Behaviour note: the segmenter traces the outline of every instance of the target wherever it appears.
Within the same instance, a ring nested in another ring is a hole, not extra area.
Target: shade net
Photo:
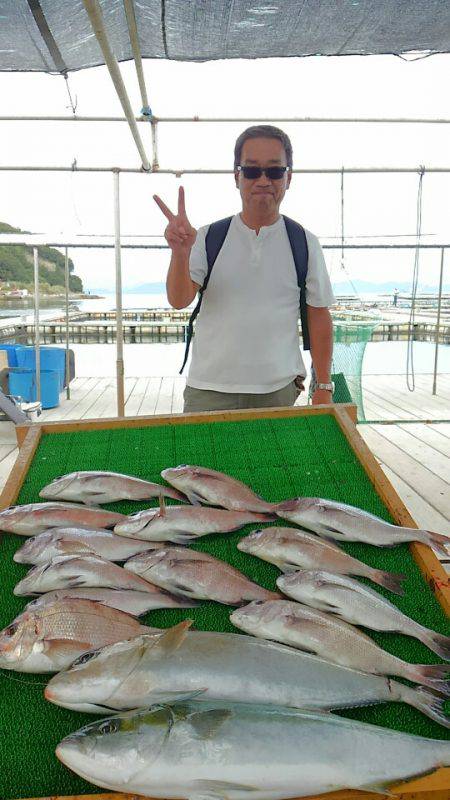
[[[144,58],[163,58],[188,61],[203,61],[216,59],[282,57],[321,55],[362,55],[419,51],[434,53],[450,51],[450,4],[439,0],[268,0],[192,0],[188,3],[177,0],[136,0],[134,7],[141,53]],[[60,72],[76,70],[103,64],[104,60],[82,0],[0,0],[0,71],[27,71]],[[123,0],[101,0],[100,4],[111,49],[119,62],[132,59],[132,52]]]

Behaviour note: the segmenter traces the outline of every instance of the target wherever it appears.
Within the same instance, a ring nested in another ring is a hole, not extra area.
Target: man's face
[[[237,171],[235,175],[236,185],[240,192],[244,209],[259,214],[268,214],[277,212],[291,179],[291,172],[286,172],[281,179],[271,180],[264,173],[257,179],[245,179],[241,171]],[[241,166],[257,166],[261,167],[280,166],[286,166],[287,162],[284,146],[279,140],[270,138],[257,138],[246,140],[243,146],[241,156]]]

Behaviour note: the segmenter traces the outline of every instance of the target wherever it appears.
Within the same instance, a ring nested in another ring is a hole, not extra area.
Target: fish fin
[[[198,506],[206,502],[205,498],[194,492],[191,491],[186,493],[186,495],[192,505]]]
[[[188,532],[183,533],[179,532],[180,533],[167,534],[171,537],[169,541],[178,544],[185,545],[192,541],[192,540],[196,538],[196,535]]]
[[[163,517],[166,516],[166,506],[164,496],[162,490],[160,490],[159,493],[159,516]]]
[[[73,641],[75,640],[45,638],[44,641],[45,651],[48,655],[52,649],[58,650],[58,654],[63,654],[69,656],[74,660],[83,653],[87,652],[93,649],[92,643],[88,642]]]
[[[111,495],[104,493],[93,493],[87,494],[86,492],[86,498],[82,501],[85,505],[94,506],[101,504],[109,503],[114,502],[114,498],[111,497]]]
[[[152,659],[155,655],[158,657],[162,654],[167,657],[172,654],[178,649],[185,638],[189,629],[193,623],[193,620],[187,619],[172,627],[164,631],[160,636],[156,637],[151,636],[149,640],[143,643],[143,649],[140,664],[144,664],[147,659]]]
[[[218,800],[216,799],[224,800],[229,797],[230,792],[252,792],[259,791],[258,787],[230,782],[225,781],[205,780],[196,780],[191,783],[192,790],[188,792],[188,800]]]
[[[189,723],[194,730],[198,738],[203,739],[212,738],[216,733],[224,722],[232,716],[232,711],[228,709],[209,709],[204,711],[201,710],[189,715]]]
[[[301,569],[300,566],[286,561],[282,561],[284,562],[280,562],[276,563],[276,565],[283,573],[287,574],[295,572],[297,572]]]
[[[430,649],[445,660],[450,661],[450,637],[438,633],[433,631],[425,630],[420,635],[420,640]],[[415,635],[419,638],[418,634]]]
[[[381,570],[374,569],[368,577],[374,582],[382,586],[392,592],[398,595],[404,595],[404,590],[401,584],[406,578],[406,574],[396,573],[392,573]]]
[[[398,798],[398,795],[391,792],[389,787],[385,784],[376,784],[364,785],[364,787],[359,786],[354,788],[363,789],[381,795],[382,797],[386,797]]]

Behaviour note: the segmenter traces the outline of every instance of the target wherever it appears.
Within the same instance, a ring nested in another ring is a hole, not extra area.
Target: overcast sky
[[[303,116],[450,117],[448,82],[450,55],[438,55],[412,62],[389,56],[222,61],[199,64],[146,60],[145,72],[151,108],[157,116]],[[293,141],[295,167],[305,168],[450,166],[450,125],[282,124]],[[66,239],[76,234],[113,235],[112,178],[110,174],[1,172],[0,220],[27,230]],[[139,157],[126,123],[30,123],[0,122],[1,164],[6,165],[71,165],[75,158],[79,166],[140,167]],[[350,175],[345,177],[345,232],[348,237],[388,237],[415,234],[418,175]],[[159,161],[161,168],[231,168],[235,138],[246,125],[241,123],[227,124],[160,124],[159,129]],[[340,234],[340,176],[294,176],[282,209],[317,234],[323,243]],[[123,235],[162,235],[166,222],[151,198],[155,191],[174,207],[180,179],[170,176],[141,174],[121,176],[121,225]],[[46,75],[1,73],[0,78],[1,115],[62,115],[71,113],[64,78]],[[342,266],[339,252],[325,255],[333,280],[410,281],[415,254],[405,253],[348,253]],[[188,211],[194,227],[239,211],[239,197],[231,176],[184,176]],[[80,115],[122,115],[121,108],[105,67],[70,74],[69,85]],[[422,225],[424,241],[450,242],[450,174],[424,175]],[[164,280],[169,258],[168,252],[123,252],[124,287]],[[70,252],[86,288],[114,288],[114,251],[76,250]],[[437,284],[440,253],[434,251],[421,255],[421,284]],[[133,64],[125,64],[121,67],[134,111],[139,115],[141,103]],[[139,126],[151,159],[150,126]],[[450,282],[450,256],[447,257],[445,282]]]

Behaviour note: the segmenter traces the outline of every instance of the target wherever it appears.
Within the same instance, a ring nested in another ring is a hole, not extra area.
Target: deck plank
[[[449,507],[448,498],[449,486],[446,480],[437,476],[395,444],[389,441],[386,435],[377,431],[373,425],[364,425],[357,428],[377,459],[388,466],[412,488],[419,487],[420,494],[430,506],[446,517]]]

